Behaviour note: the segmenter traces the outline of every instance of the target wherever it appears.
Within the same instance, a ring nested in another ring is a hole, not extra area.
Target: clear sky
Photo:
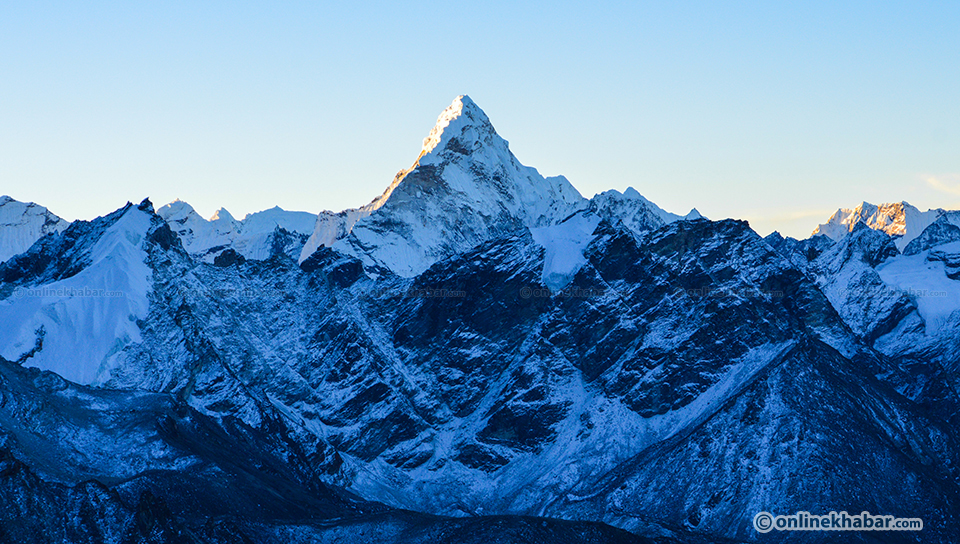
[[[468,94],[485,110],[520,160],[547,175],[565,174],[584,195],[632,186],[667,210],[683,213],[694,206],[710,218],[744,217],[763,235],[775,229],[802,238],[840,206],[906,200],[919,207],[960,207],[960,2],[627,2],[617,3],[515,2],[383,3],[355,2],[234,2],[182,2],[0,3],[0,193],[42,204],[68,219],[91,218],[148,195],[158,206],[180,197],[207,217],[222,205],[237,217],[273,206],[315,212],[363,205],[381,192],[399,169],[410,166],[438,114],[459,94]]]

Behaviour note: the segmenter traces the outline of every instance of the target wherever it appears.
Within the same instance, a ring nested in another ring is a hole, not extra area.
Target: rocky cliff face
[[[414,169],[402,174],[374,206],[301,257],[284,250],[254,257],[228,246],[212,262],[194,250],[173,214],[157,215],[148,200],[44,238],[0,268],[0,486],[8,500],[0,506],[0,538],[25,541],[132,542],[172,541],[471,542],[710,542],[758,540],[750,522],[755,512],[860,511],[924,518],[923,542],[956,540],[960,499],[957,381],[956,245],[947,219],[929,226],[902,255],[893,236],[861,225],[837,241],[821,235],[805,241],[759,236],[744,222],[671,215],[629,191],[582,200],[564,180],[545,178],[519,165],[476,105],[463,96],[441,117]],[[783,533],[786,541],[816,541],[824,535]]]

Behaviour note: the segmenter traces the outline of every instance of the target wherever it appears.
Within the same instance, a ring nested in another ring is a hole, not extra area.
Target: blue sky
[[[694,206],[710,218],[744,217],[763,235],[775,229],[802,238],[840,206],[906,200],[921,208],[960,206],[960,2],[717,2],[527,3],[489,2],[477,3],[247,3],[0,3],[0,193],[43,204],[68,219],[93,217],[149,195],[158,205],[181,197],[207,216],[223,205],[236,216],[274,206],[314,212],[362,205],[381,192],[399,169],[410,166],[439,112],[459,94],[468,94],[485,110],[520,160],[547,175],[565,174],[586,197],[602,190],[632,186],[667,210],[684,213]]]

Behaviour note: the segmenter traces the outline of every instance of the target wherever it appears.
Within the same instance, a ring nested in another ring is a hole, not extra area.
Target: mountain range
[[[861,512],[923,518],[924,531],[895,534],[906,541],[943,542],[960,540],[960,211],[920,211],[906,203],[841,209],[806,240],[759,235],[744,221],[667,213],[632,189],[583,198],[564,177],[546,177],[519,162],[478,105],[463,95],[443,111],[412,166],[400,171],[381,196],[361,208],[315,214],[271,209],[236,220],[224,209],[207,221],[182,201],[156,208],[147,199],[91,221],[66,222],[40,206],[0,197],[0,497],[0,542],[675,542],[832,541],[830,533],[758,533],[751,523],[756,512]],[[843,534],[854,542],[886,541],[890,534]]]

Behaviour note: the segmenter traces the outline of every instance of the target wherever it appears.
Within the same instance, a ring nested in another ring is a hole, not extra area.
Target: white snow
[[[505,233],[519,226],[535,229],[553,225],[589,205],[602,219],[622,221],[628,228],[641,232],[677,221],[702,218],[695,208],[684,216],[666,212],[629,187],[624,193],[608,191],[587,202],[564,176],[542,177],[536,169],[521,165],[510,151],[507,142],[497,135],[486,114],[467,96],[459,96],[440,114],[434,127],[424,140],[421,152],[411,168],[400,171],[382,195],[366,206],[337,213],[323,212],[317,217],[313,233],[301,252],[301,263],[323,245],[356,257],[369,266],[383,266],[406,278],[417,275],[438,259],[469,249],[481,242]],[[412,175],[419,169],[433,166],[437,180],[425,175]],[[562,272],[552,283],[564,281]]]
[[[287,211],[276,206],[270,209],[246,215],[240,223],[244,232],[271,232],[278,226],[288,231],[304,234],[309,234],[313,229],[315,221],[315,215],[307,212]]]
[[[299,263],[309,258],[320,246],[330,247],[337,241],[347,236],[359,220],[370,215],[385,203],[393,191],[409,170],[400,171],[391,184],[382,195],[368,204],[359,208],[348,209],[338,213],[327,211],[322,212],[316,217],[312,233],[305,244],[300,256]]]
[[[939,261],[927,261],[928,250],[915,255],[901,255],[880,265],[877,270],[884,283],[914,297],[919,312],[926,324],[927,333],[932,335],[940,332],[948,323],[960,321],[960,281],[950,279],[946,276],[944,263]],[[939,246],[935,250],[956,254],[960,252],[960,241]]]
[[[351,233],[357,222],[380,209],[389,199],[406,175],[419,166],[422,158],[433,151],[441,142],[446,131],[448,142],[454,129],[446,130],[452,121],[460,116],[465,103],[473,104],[468,97],[459,96],[439,116],[436,124],[425,139],[420,153],[413,165],[409,169],[400,170],[382,194],[366,205],[349,209],[336,213],[328,211],[321,212],[316,218],[313,232],[303,248],[299,261],[303,262],[321,246],[330,247]],[[406,253],[402,249],[399,253]]]
[[[145,262],[146,254],[142,246],[150,224],[150,215],[131,206],[103,235],[91,250],[91,264],[72,277],[33,288],[18,288],[11,297],[0,303],[0,355],[9,360],[16,361],[31,351],[38,342],[38,330],[43,329],[42,348],[23,364],[55,372],[68,380],[82,384],[101,384],[109,378],[111,370],[122,362],[124,348],[141,340],[137,320],[147,317],[152,274]]]
[[[601,220],[599,216],[591,213],[579,213],[557,225],[530,229],[535,242],[544,248],[544,262],[541,281],[552,291],[559,291],[569,284],[575,275],[586,262],[582,252],[593,239],[593,233]]]
[[[38,240],[45,235],[61,232],[67,228],[70,223],[56,216],[43,207],[32,203],[25,203],[15,200],[8,196],[0,196],[0,262],[4,262],[14,256],[25,252]]]
[[[369,266],[384,266],[405,277],[416,276],[437,260],[469,249],[484,241],[523,227],[535,228],[554,224],[586,206],[586,201],[564,177],[543,178],[535,169],[521,165],[509,150],[507,142],[497,135],[485,113],[467,96],[460,96],[442,113],[425,141],[420,156],[411,169],[400,172],[381,197],[363,208],[334,214],[326,213],[318,217],[314,232],[301,254],[301,260],[306,259],[318,246],[327,245],[343,253],[355,256]]]
[[[363,497],[380,501],[397,507],[417,509],[450,515],[481,514],[485,508],[500,512],[520,513],[543,512],[545,494],[565,497],[572,502],[589,498],[578,493],[580,484],[595,480],[650,446],[695,427],[710,417],[769,365],[778,361],[794,346],[793,342],[758,346],[724,369],[722,377],[687,406],[655,417],[642,417],[619,401],[599,394],[576,373],[563,374],[553,391],[555,402],[570,401],[570,416],[556,427],[557,438],[538,453],[507,453],[511,461],[499,470],[490,473],[469,469],[459,463],[448,462],[437,468],[428,463],[409,471],[401,471],[379,459],[369,464],[344,455],[354,474],[350,489]],[[449,455],[457,443],[476,434],[485,423],[483,417],[470,416],[466,418],[453,417],[438,429],[417,438],[440,458]],[[594,427],[587,437],[580,436],[581,424],[576,414],[591,413]],[[492,392],[474,414],[488,413],[499,396]],[[491,386],[491,392],[503,391],[502,383]]]
[[[460,117],[465,103],[469,105],[473,104],[472,100],[468,97],[461,95],[456,98],[440,115],[435,125],[423,142],[421,157],[426,154],[431,153],[443,140],[445,132],[447,140],[457,131],[453,130],[446,130],[451,123]]]
[[[839,240],[851,232],[858,223],[862,222],[873,229],[882,231],[892,236],[900,236],[895,242],[899,250],[903,250],[909,242],[918,236],[945,211],[941,209],[932,209],[924,212],[905,202],[876,205],[864,202],[854,209],[841,208],[824,224],[820,224],[811,235],[825,235],[834,240]]]
[[[204,220],[188,203],[178,200],[160,208],[157,213],[167,221],[173,231],[178,233],[186,250],[210,263],[225,247],[230,247],[248,259],[265,259],[271,256],[271,237],[276,228],[280,227],[292,233],[306,235],[312,233],[318,216],[307,212],[286,211],[278,207],[245,216],[243,220],[237,221],[224,207],[217,211],[209,220]]]
[[[699,219],[704,217],[694,208],[684,216],[677,215],[666,211],[644,197],[632,187],[628,187],[622,194],[616,190],[610,190],[597,194],[591,199],[590,208],[603,218],[612,223],[621,222],[625,227],[638,234],[655,229],[677,221]]]

